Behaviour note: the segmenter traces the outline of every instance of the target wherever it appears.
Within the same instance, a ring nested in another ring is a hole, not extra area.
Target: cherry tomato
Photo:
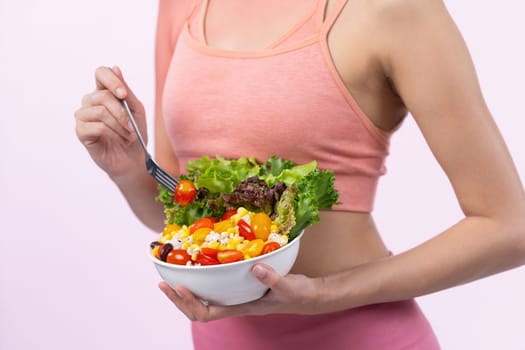
[[[187,250],[179,249],[172,249],[168,254],[166,260],[166,262],[173,264],[182,265],[186,265],[187,262],[191,259],[190,255],[185,251]]]
[[[217,259],[221,264],[230,263],[242,260],[243,258],[243,253],[239,251],[235,250],[220,250],[217,254]]]
[[[219,261],[216,259],[210,256],[199,253],[198,252],[195,262],[199,264],[204,266],[209,265],[215,265],[219,264]]]
[[[232,209],[228,210],[222,215],[221,220],[226,220],[230,218],[232,216],[237,213],[237,210],[235,209]]]
[[[271,242],[267,242],[262,249],[261,255],[263,255],[274,251],[280,248],[281,247],[279,243],[273,241]]]
[[[223,220],[218,222],[214,224],[214,226],[213,230],[216,232],[220,233],[225,232],[230,226],[231,228],[231,224],[230,220],[226,219],[228,220]]]
[[[245,220],[241,219],[237,224],[237,225],[239,229],[239,234],[243,237],[248,240],[252,240],[256,239],[256,237],[251,227]]]
[[[213,222],[210,218],[207,217],[199,219],[192,224],[189,228],[190,234],[194,233],[197,229],[204,228],[208,228],[213,229],[214,222],[213,224]]]
[[[177,203],[182,206],[185,206],[191,203],[194,199],[196,194],[196,190],[195,186],[192,181],[188,180],[180,180],[177,185],[174,194],[174,198]]]
[[[206,256],[211,257],[215,259],[217,258],[217,255],[219,250],[214,248],[206,247],[202,247],[200,251],[201,254]]]
[[[211,216],[210,216],[208,218],[214,223],[216,223],[220,220],[215,217]]]
[[[204,242],[207,236],[211,231],[213,229],[206,227],[201,227],[193,232],[192,237],[193,235],[193,241],[200,244]]]
[[[260,256],[264,245],[264,241],[261,239],[257,239],[250,241],[243,250],[243,252],[251,257],[255,257]]]
[[[267,214],[263,212],[259,212],[254,215],[251,221],[251,226],[256,237],[263,240],[267,240],[271,230],[271,226],[272,222],[270,218]]]
[[[167,235],[177,231],[180,230],[180,226],[179,226],[175,224],[170,224],[166,225],[162,233],[162,235]]]

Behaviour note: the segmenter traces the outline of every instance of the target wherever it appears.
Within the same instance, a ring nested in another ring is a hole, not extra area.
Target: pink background
[[[0,350],[34,349],[191,349],[188,323],[157,289],[159,278],[146,253],[148,243],[156,237],[132,216],[119,192],[91,160],[75,137],[73,113],[78,108],[82,95],[93,89],[93,71],[99,65],[120,65],[136,94],[142,98],[151,119],[153,108],[153,48],[156,2],[107,1],[95,0],[82,2],[51,0],[45,2],[0,0],[0,144],[2,148],[0,166]],[[487,100],[511,151],[521,175],[525,174],[523,90],[525,53],[525,24],[522,17],[525,5],[516,0],[484,1],[449,1],[448,5],[471,50]],[[449,185],[413,122],[409,119],[393,139],[392,154],[388,160],[389,173],[380,184],[375,216],[386,241],[393,251],[399,252],[427,239],[460,218],[460,213]],[[523,349],[523,316],[525,309],[525,269],[517,269],[474,283],[418,299],[446,349]]]

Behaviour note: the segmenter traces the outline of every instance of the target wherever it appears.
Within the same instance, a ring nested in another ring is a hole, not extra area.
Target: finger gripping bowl
[[[185,286],[198,297],[210,304],[219,305],[232,305],[244,303],[258,299],[264,295],[268,288],[253,276],[252,267],[258,263],[264,263],[272,267],[281,275],[286,275],[292,267],[298,255],[300,240],[304,233],[304,231],[293,240],[284,246],[270,253],[254,258],[237,262],[217,265],[201,266],[185,266],[166,263],[150,255],[161,278],[173,288],[179,285]]]

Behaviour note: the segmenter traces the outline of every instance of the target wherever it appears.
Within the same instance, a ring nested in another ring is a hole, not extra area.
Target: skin
[[[298,259],[289,275],[281,276],[264,264],[255,265],[253,274],[272,290],[258,301],[230,307],[205,306],[183,286],[172,289],[163,281],[158,286],[190,320],[207,321],[235,315],[281,313],[314,314],[346,309],[374,303],[403,300],[442,290],[520,266],[525,263],[525,194],[513,162],[481,93],[475,70],[464,41],[442,2],[438,0],[353,0],[346,5],[329,35],[328,44],[337,68],[347,88],[373,123],[380,128],[388,130],[396,126],[410,111],[435,157],[448,177],[464,215],[459,222],[418,246],[396,256],[389,256],[370,214],[346,212],[321,212],[321,222],[310,228],[302,241]],[[163,211],[154,200],[156,186],[144,169],[143,155],[117,98],[125,98],[138,119],[141,129],[145,132],[144,108],[127,85],[119,69],[102,67],[96,70],[96,90],[86,95],[76,115],[78,137],[98,165],[105,170],[122,192],[136,215],[148,226],[158,232],[162,231]],[[283,24],[294,20],[289,11],[267,23],[266,30],[258,35],[259,43],[241,35],[250,31],[220,30],[220,22],[237,15],[228,6],[230,0],[223,0],[220,7],[211,2],[206,24],[216,36],[206,38],[210,46],[233,49],[258,49],[280,35]],[[156,139],[155,149],[158,161],[176,175],[176,156],[171,148],[161,121],[161,113],[157,110],[155,127]],[[318,249],[328,249],[340,259],[318,260],[308,259]],[[247,12],[245,25],[257,23]],[[267,6],[279,6],[279,1],[271,0]],[[335,4],[330,0],[328,10]]]

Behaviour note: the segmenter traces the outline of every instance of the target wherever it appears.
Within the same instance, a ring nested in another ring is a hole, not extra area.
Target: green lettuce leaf
[[[210,192],[217,193],[231,193],[234,189],[236,185],[249,177],[258,175],[260,171],[260,167],[253,157],[249,158],[242,157],[235,160],[231,160],[216,156],[215,159],[210,159],[207,155],[202,158],[188,162],[187,167],[188,175],[193,177],[196,188],[206,187]]]

